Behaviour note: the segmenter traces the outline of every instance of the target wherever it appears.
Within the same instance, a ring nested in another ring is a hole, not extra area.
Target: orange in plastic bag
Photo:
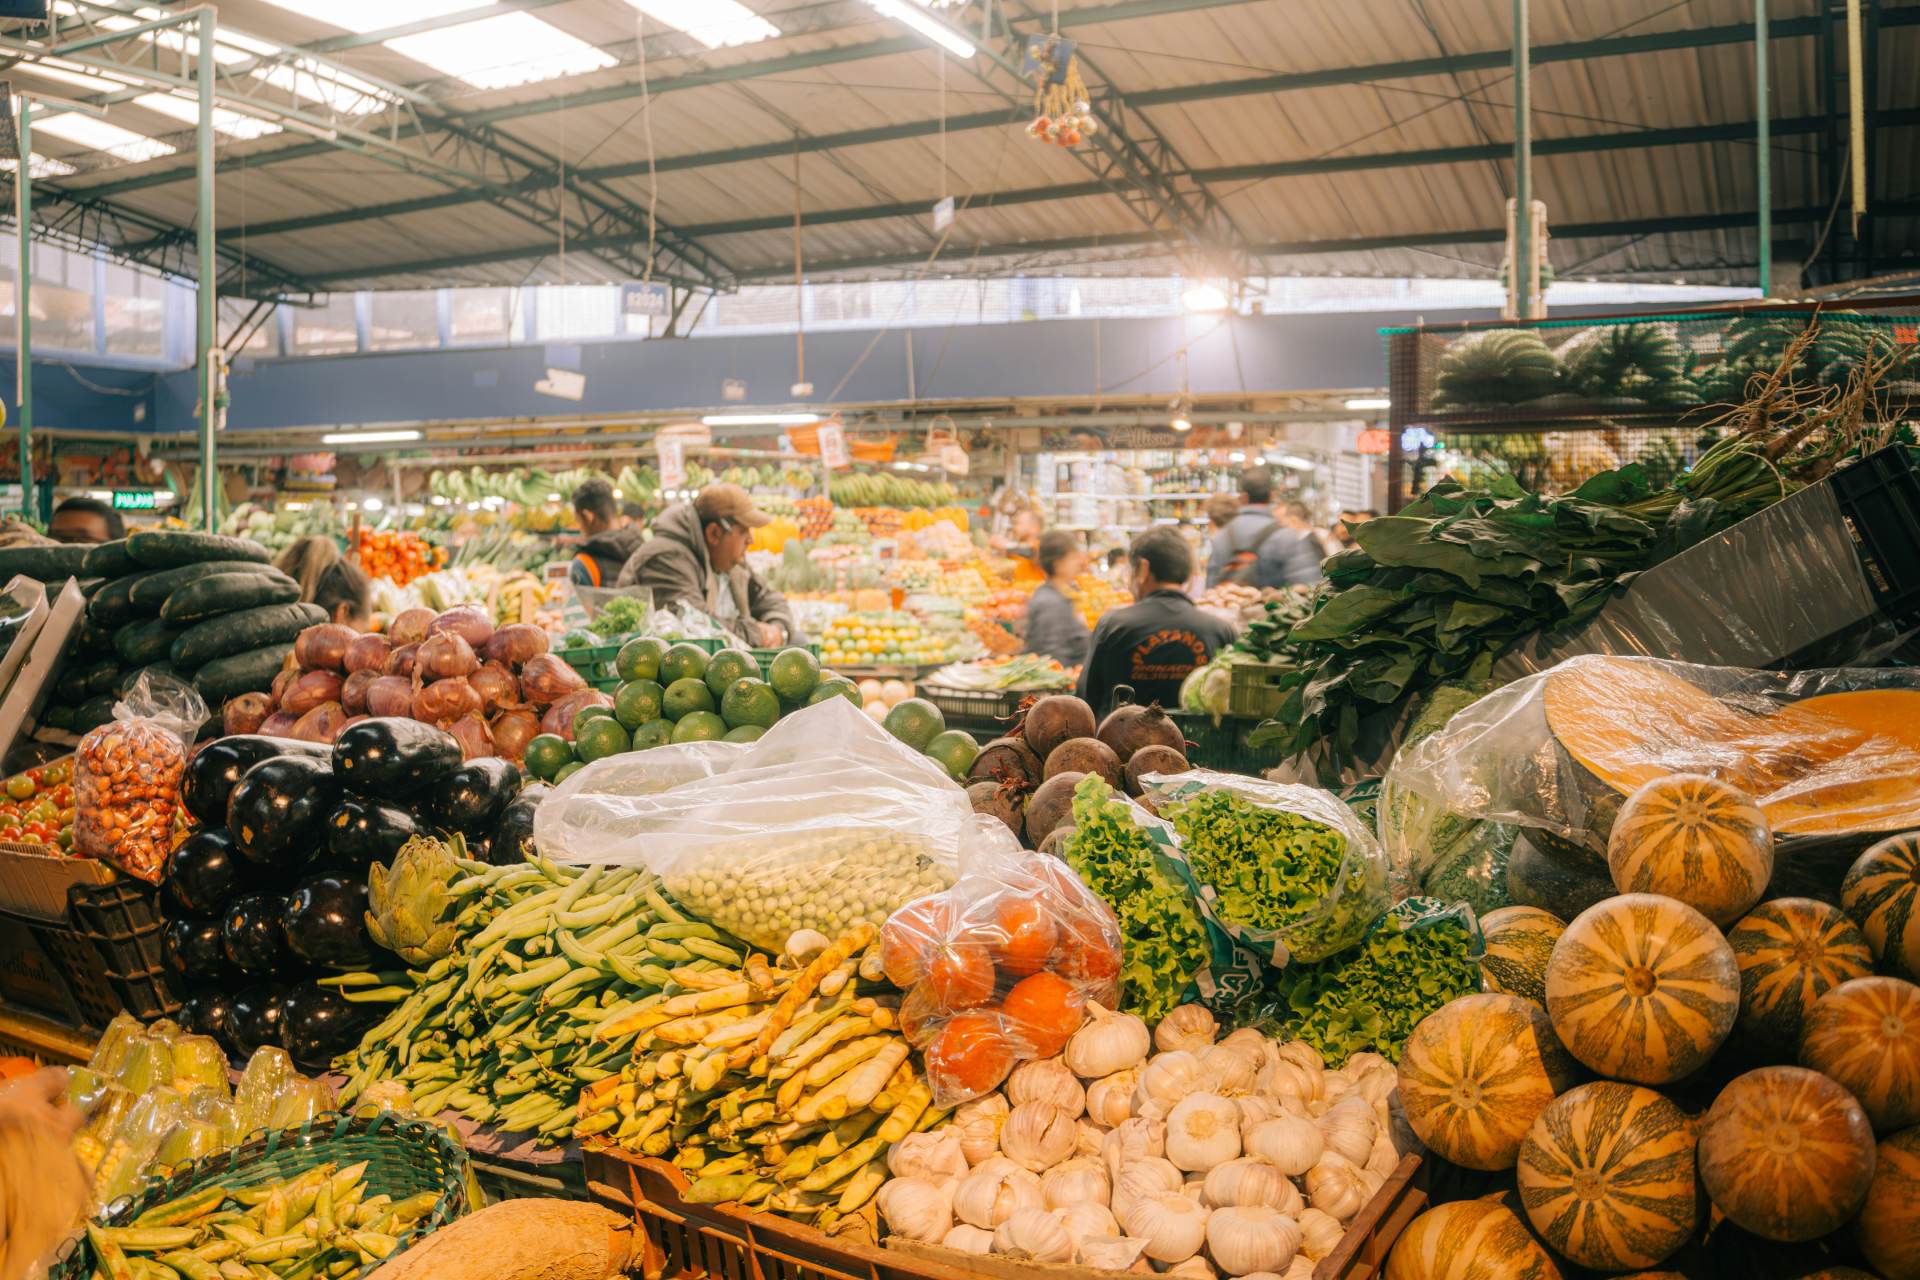
[[[189,744],[208,712],[197,692],[179,681],[143,674],[114,709],[115,719],[86,733],[75,753],[75,799],[74,846],[79,854],[107,861],[125,873],[149,883],[159,883],[169,854]]]

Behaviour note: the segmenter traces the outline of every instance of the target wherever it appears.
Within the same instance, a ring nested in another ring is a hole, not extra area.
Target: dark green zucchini
[[[276,643],[291,643],[305,628],[327,620],[324,608],[310,603],[290,603],[264,606],[213,618],[197,624],[178,634],[170,649],[171,662],[176,668],[192,670],[219,658]]]
[[[211,707],[218,708],[228,699],[243,693],[269,689],[292,647],[289,642],[269,645],[216,659],[201,667],[192,680],[196,688]]]
[[[84,663],[69,662],[54,683],[54,695],[65,702],[76,704],[88,698],[88,672],[90,668]]]
[[[151,571],[110,581],[90,599],[87,608],[87,617],[102,628],[114,630],[143,616],[143,611],[132,604],[130,595],[131,589],[150,575]]]
[[[113,628],[103,626],[89,616],[82,618],[73,643],[73,650],[77,653],[111,653],[113,649]]]
[[[187,625],[222,615],[265,606],[292,603],[299,599],[299,585],[289,579],[258,572],[233,571],[202,578],[175,589],[160,607],[160,618],[178,625]]]
[[[85,680],[85,695],[89,697],[118,692],[123,669],[117,660],[109,658],[82,667]]]
[[[172,593],[185,585],[222,574],[247,573],[269,576],[283,576],[268,567],[243,561],[208,561],[156,571],[144,577],[130,589],[131,604],[144,615],[156,615]]]
[[[141,530],[127,537],[127,552],[137,563],[154,568],[170,568],[191,564],[220,561],[238,561],[265,564],[272,559],[271,551],[258,543],[235,537],[182,530]]]
[[[69,730],[73,728],[76,711],[76,705],[64,702],[47,705],[41,713],[40,719],[43,726],[56,729]]]
[[[156,618],[139,621],[121,628],[115,635],[115,651],[127,667],[139,667],[166,660],[174,640],[180,634],[179,630]]]
[[[124,577],[140,572],[142,568],[127,552],[126,538],[87,547],[83,563],[83,571],[86,576],[113,579]]]
[[[83,733],[110,722],[113,718],[113,710],[116,700],[112,695],[102,695],[88,700],[75,708],[71,730],[77,733]]]
[[[68,578],[79,575],[89,547],[85,545],[69,545],[51,544],[0,548],[0,585],[18,575],[24,575],[42,582],[63,582]]]

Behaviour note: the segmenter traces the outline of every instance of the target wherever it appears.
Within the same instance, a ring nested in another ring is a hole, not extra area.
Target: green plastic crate
[[[620,683],[613,663],[623,645],[617,644],[586,646],[557,650],[556,654],[587,681],[592,688],[610,692]]]
[[[1259,726],[1261,720],[1245,718],[1225,718],[1216,725],[1211,716],[1182,713],[1171,713],[1188,742],[1187,755],[1189,762],[1197,767],[1258,776],[1282,763],[1279,747],[1255,748],[1247,745],[1246,737]]]

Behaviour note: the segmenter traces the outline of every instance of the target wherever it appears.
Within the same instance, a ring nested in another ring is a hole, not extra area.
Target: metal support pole
[[[215,256],[215,214],[214,111],[216,66],[215,53],[215,16],[209,9],[199,15],[197,61],[198,117],[197,142],[198,214],[198,265],[196,351],[201,398],[200,435],[201,494],[204,528],[215,531],[219,523],[216,500],[219,490],[215,452],[216,401],[220,379],[215,358],[218,268]]]
[[[1513,0],[1512,52],[1514,81],[1515,251],[1511,274],[1516,303],[1515,314],[1520,320],[1530,319],[1534,315],[1535,274],[1533,269],[1530,98],[1529,0]]]
[[[1847,30],[1849,141],[1849,159],[1851,170],[1851,201],[1852,229],[1855,239],[1859,236],[1861,222],[1868,212],[1868,175],[1865,91],[1866,74],[1860,0],[1847,0],[1846,18]]]
[[[31,189],[31,103],[20,97],[18,104],[19,161],[16,170],[16,222],[18,257],[15,294],[16,324],[16,378],[22,516],[29,517],[32,513],[31,431],[33,419],[32,404],[31,331],[30,309],[32,200]]]
[[[1770,36],[1768,0],[1755,0],[1755,77],[1757,134],[1756,179],[1758,216],[1758,284],[1763,297],[1771,294],[1772,250],[1770,76]]]

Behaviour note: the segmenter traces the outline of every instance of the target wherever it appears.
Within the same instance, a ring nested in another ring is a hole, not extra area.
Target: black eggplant
[[[518,766],[498,757],[484,757],[468,761],[428,791],[429,810],[435,825],[445,830],[471,835],[490,834],[506,809],[520,793],[522,780]]]
[[[357,876],[327,874],[304,879],[288,898],[283,923],[286,941],[293,954],[312,964],[341,969],[361,969],[373,964],[374,952],[364,922],[368,906],[368,893],[365,881]]]
[[[227,992],[217,989],[202,989],[185,998],[178,1022],[196,1034],[210,1035],[225,1042],[224,1024],[230,1015],[232,998]]]
[[[461,837],[464,848],[464,856],[473,861],[491,864],[493,838],[492,833],[482,835]]]
[[[264,1045],[279,1045],[287,988],[277,983],[260,983],[239,990],[229,999],[220,1037],[235,1056],[246,1057]]]
[[[235,900],[228,908],[223,919],[223,944],[227,957],[235,967],[257,978],[270,977],[291,966],[291,958],[285,947],[283,926],[287,897],[271,894],[253,894]]]
[[[235,975],[224,949],[224,927],[221,918],[180,917],[168,922],[163,933],[163,954],[170,970],[179,978],[194,980],[191,984],[180,984],[185,988],[230,981]]]
[[[311,755],[325,760],[330,754],[326,745],[260,735],[228,735],[200,747],[187,764],[181,783],[182,802],[190,814],[203,825],[219,825],[225,822],[231,792],[247,769],[264,760],[278,756]]]
[[[169,857],[165,887],[172,915],[217,914],[235,897],[253,887],[256,876],[255,869],[238,855],[231,837],[224,827],[214,826],[197,831],[175,848]]]
[[[551,789],[545,784],[534,784],[523,789],[515,800],[506,807],[493,835],[490,849],[483,859],[494,865],[516,865],[534,855],[535,849],[533,841],[534,816],[538,805]]]
[[[336,989],[305,983],[290,989],[285,997],[280,1022],[280,1042],[298,1067],[317,1074],[329,1069],[334,1058],[352,1049],[370,1024],[369,1006],[347,1001]]]
[[[406,809],[377,800],[349,797],[342,800],[327,820],[327,863],[335,868],[362,872],[373,862],[389,863],[404,843],[420,831],[420,826]]]
[[[450,734],[425,723],[403,718],[383,717],[362,720],[345,728],[333,741],[333,768],[345,787],[356,794],[388,799],[417,792],[450,776],[463,763],[460,743]]]
[[[320,849],[326,836],[326,819],[339,802],[339,787],[326,760],[309,756],[278,756],[249,767],[231,794],[226,824],[241,854],[258,865],[289,870]]]

